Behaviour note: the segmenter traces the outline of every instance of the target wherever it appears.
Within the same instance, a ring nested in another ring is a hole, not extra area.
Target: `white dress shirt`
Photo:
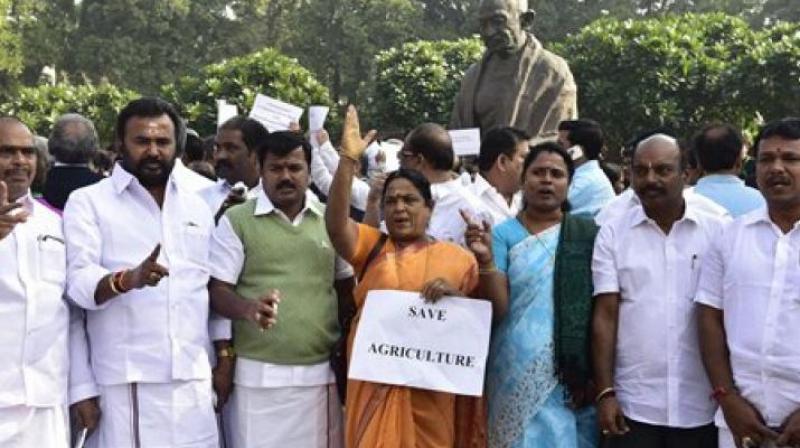
[[[49,407],[65,405],[67,401],[69,364],[68,344],[69,318],[68,304],[64,299],[66,276],[66,256],[60,216],[37,202],[29,194],[18,200],[30,215],[26,222],[17,225],[10,234],[0,241],[0,336],[0,407],[26,406],[31,407]]]
[[[464,246],[464,236],[467,226],[458,210],[464,210],[475,222],[487,221],[492,222],[491,214],[487,212],[480,199],[473,195],[463,183],[461,177],[449,181],[431,184],[431,193],[435,203],[427,230],[428,234],[437,240],[450,242]]]
[[[310,169],[312,181],[316,186],[324,195],[328,196],[337,168],[338,170],[339,156],[329,142],[318,148],[313,148]],[[366,211],[367,203],[370,187],[368,183],[358,177],[354,177],[352,181],[351,205],[361,211]],[[336,164],[331,167],[334,162]]]
[[[180,158],[176,159],[172,175],[184,189],[196,193],[206,188],[213,186],[215,182],[197,173],[185,166]]]
[[[606,205],[595,217],[595,221],[598,226],[602,226],[624,214],[630,209],[641,204],[641,202],[635,193],[632,188],[628,188]],[[694,188],[688,188],[684,190],[684,199],[695,209],[703,213],[727,219],[731,218],[730,214],[726,209],[705,196],[696,193]]]
[[[785,234],[772,222],[765,207],[739,217],[716,236],[704,260],[699,289],[696,301],[724,311],[724,323],[735,384],[745,398],[755,405],[770,427],[777,427],[783,424],[788,416],[800,408],[800,223],[796,223],[792,230]],[[718,425],[726,427],[722,414],[718,413],[716,420]]]
[[[621,406],[626,416],[636,421],[653,425],[686,428],[697,427],[711,423],[716,405],[709,398],[711,390],[702,362],[698,343],[696,309],[693,301],[699,276],[700,264],[712,237],[720,232],[726,222],[721,218],[704,213],[688,203],[683,218],[674,223],[667,236],[655,222],[647,217],[642,206],[637,206],[601,228],[595,244],[592,266],[595,295],[618,292],[621,298],[619,312],[614,375],[614,386]]]
[[[198,193],[202,199],[206,202],[212,213],[212,215],[216,215],[222,205],[229,195],[233,188],[233,186],[224,179],[220,179],[216,183],[201,190]],[[256,197],[262,188],[261,179],[253,188],[247,190],[245,196],[246,199],[251,199]]]
[[[207,285],[209,277],[208,254],[213,217],[203,200],[184,186],[174,172],[168,180],[162,209],[135,177],[117,164],[111,177],[91,186],[80,189],[72,194],[64,212],[64,232],[66,237],[68,262],[68,296],[87,311],[87,323],[91,354],[92,369],[98,383],[105,386],[135,382],[167,383],[176,380],[210,379],[210,369],[206,348],[209,344],[207,327],[209,308]],[[135,268],[149,255],[158,244],[162,246],[157,262],[168,268],[170,274],[155,287],[147,287],[120,295],[101,305],[96,304],[94,297],[98,282],[111,272]]]
[[[335,379],[328,362],[307,366],[280,365],[241,358],[237,358],[234,382],[242,386],[258,388],[294,387],[317,386],[331,384]],[[237,284],[245,262],[246,253],[242,242],[236,234],[227,216],[223,216],[213,234],[211,248],[211,256],[214,261],[211,270],[211,277],[230,284]],[[255,216],[274,214],[296,227],[302,223],[305,216],[312,213],[324,220],[324,207],[312,192],[307,191],[305,205],[299,214],[292,221],[280,210],[275,207],[263,190],[256,197]],[[337,256],[335,263],[335,279],[344,279],[353,275],[353,270],[343,259]]]
[[[511,204],[509,204],[505,197],[496,190],[481,174],[477,174],[473,182],[469,187],[470,192],[481,200],[485,210],[492,218],[491,224],[495,226],[503,222],[508,219],[515,217],[521,209],[522,201],[522,194],[519,192],[513,196]]]

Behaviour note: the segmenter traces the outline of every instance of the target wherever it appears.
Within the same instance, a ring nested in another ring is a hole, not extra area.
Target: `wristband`
[[[129,270],[125,270],[114,273],[112,279],[113,289],[118,292],[118,294],[126,293],[130,291],[130,289],[125,287],[123,283],[124,276]]]
[[[712,392],[709,397],[710,400],[719,402],[720,399],[730,394],[731,392],[726,388],[722,386],[717,386]]]
[[[227,347],[222,349],[216,351],[216,353],[218,358],[233,358],[235,355],[235,351],[234,353],[233,347]]]
[[[116,274],[109,274],[108,277],[108,283],[110,288],[115,295],[119,295],[123,293],[116,287],[114,278]]]

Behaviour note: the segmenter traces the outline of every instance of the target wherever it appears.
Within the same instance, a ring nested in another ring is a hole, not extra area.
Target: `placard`
[[[434,304],[426,303],[417,292],[382,290],[369,291],[361,315],[350,361],[349,378],[359,380],[439,391],[463,395],[482,396],[491,329],[492,307],[489,301],[447,296]]]
[[[234,104],[229,104],[224,100],[217,100],[217,126],[218,128],[224,123],[228,120],[238,115],[238,107]]]
[[[323,129],[329,112],[330,108],[326,106],[310,106],[308,111],[309,115],[309,131],[313,132]]]
[[[471,129],[450,130],[449,132],[453,145],[453,149],[456,156],[470,156],[479,155],[480,151],[481,140],[480,129],[478,128],[469,128]]]
[[[303,113],[303,109],[297,106],[287,103],[281,101],[262,94],[258,94],[254,103],[253,108],[249,116],[263,124],[269,132],[285,131],[289,129],[291,123],[299,123],[301,117]]]

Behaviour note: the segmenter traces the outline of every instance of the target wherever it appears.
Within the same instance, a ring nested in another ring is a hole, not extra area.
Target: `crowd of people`
[[[268,131],[256,119],[231,117],[207,140],[192,133],[172,105],[154,97],[130,102],[117,116],[113,160],[103,153],[91,118],[69,113],[58,120],[43,149],[26,124],[13,117],[0,118],[0,350],[5,360],[0,370],[0,446],[65,448],[87,436],[86,446],[103,447],[612,447],[800,447],[800,239],[800,119],[787,118],[766,124],[752,143],[730,125],[710,123],[685,144],[663,129],[637,135],[625,148],[621,165],[609,169],[602,125],[589,119],[564,120],[550,136],[534,136],[507,126],[486,131],[475,160],[457,160],[447,129],[423,123],[399,141],[382,141],[374,131],[362,133],[354,106],[347,108],[340,144],[334,146],[326,132]],[[482,398],[346,378],[347,362],[369,290],[417,291],[428,302],[454,295],[492,302],[493,327]],[[746,159],[753,159],[755,189],[745,183]]]

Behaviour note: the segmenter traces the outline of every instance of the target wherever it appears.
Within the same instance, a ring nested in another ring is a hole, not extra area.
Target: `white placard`
[[[471,129],[450,130],[449,132],[453,145],[453,149],[456,156],[468,156],[479,155],[480,151],[481,137],[479,128],[469,128]]]
[[[434,304],[425,303],[418,292],[375,290],[368,293],[358,326],[349,367],[349,378],[366,381],[412,387],[464,395],[478,396],[482,395],[491,328],[491,302],[466,298],[446,297]]]
[[[238,115],[238,107],[234,104],[229,104],[224,100],[217,100],[217,126],[218,128],[229,119],[234,117]]]
[[[297,106],[287,103],[281,101],[262,94],[258,94],[254,103],[253,108],[249,116],[263,124],[269,132],[284,131],[289,129],[291,123],[298,123],[303,113],[303,109]]]
[[[326,106],[310,106],[308,111],[309,115],[309,131],[313,132],[318,131],[324,128],[324,125],[328,115],[330,108]]]

